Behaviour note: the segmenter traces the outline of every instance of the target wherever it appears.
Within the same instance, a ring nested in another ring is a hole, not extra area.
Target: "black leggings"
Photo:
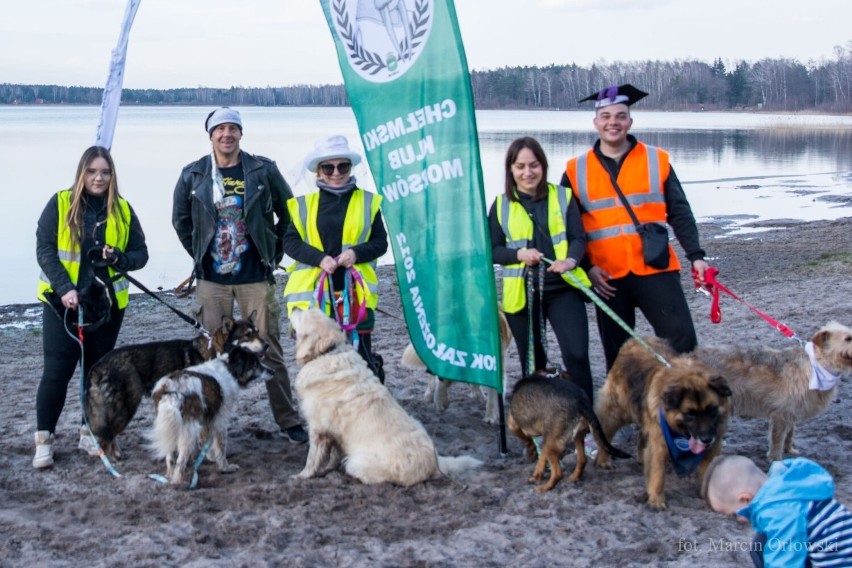
[[[614,298],[604,301],[631,329],[635,328],[635,312],[638,307],[652,327],[656,336],[668,340],[677,353],[685,353],[693,350],[697,344],[696,333],[680,280],[679,273],[672,271],[643,276],[638,276],[631,273],[624,277],[608,281],[617,290]],[[611,368],[621,347],[631,337],[611,318],[596,307],[596,314],[599,331],[605,354],[607,371]]]
[[[76,369],[81,356],[80,345],[68,335],[63,321],[49,306],[43,305],[43,341],[44,367],[36,398],[37,430],[54,432],[66,400],[68,385]],[[84,376],[95,362],[114,348],[124,316],[124,310],[113,307],[110,316],[110,320],[94,331],[83,333]]]
[[[593,385],[588,350],[589,337],[588,322],[585,303],[579,292],[567,287],[551,292],[545,290],[543,310],[545,318],[550,324],[557,339],[562,356],[562,362],[572,381],[583,389],[593,401]],[[529,311],[526,307],[519,312],[512,314],[505,314],[515,340],[520,360],[523,376],[529,375],[530,371],[527,367],[529,340]],[[543,370],[547,365],[543,340],[541,336],[540,310],[540,298],[536,293],[533,303],[533,322],[534,370]]]

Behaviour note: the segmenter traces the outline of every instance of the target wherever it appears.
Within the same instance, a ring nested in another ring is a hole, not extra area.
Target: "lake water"
[[[852,193],[852,116],[636,112],[632,132],[644,141],[667,149],[699,221],[732,215],[744,219],[831,219],[852,215],[848,200]],[[6,275],[0,295],[0,305],[33,302],[39,269],[35,259],[35,230],[38,217],[53,192],[71,185],[79,155],[93,140],[99,109],[95,107],[28,107],[0,106],[0,169],[7,176],[3,192],[12,211],[5,224],[9,230],[0,257]],[[138,213],[146,235],[151,258],[147,267],[134,275],[149,288],[172,288],[190,274],[191,261],[177,240],[170,223],[173,187],[183,166],[210,151],[203,125],[209,107],[126,107],[121,109],[113,149],[121,191]],[[566,159],[586,150],[595,138],[591,124],[592,112],[478,111],[477,118],[487,204],[502,190],[504,150],[515,137],[529,134],[539,138],[551,162],[550,181],[558,182]],[[310,190],[300,168],[302,160],[317,138],[342,133],[353,142],[358,141],[357,124],[349,108],[240,108],[244,124],[243,149],[275,159],[297,195]],[[376,189],[365,164],[354,169],[363,188]],[[847,198],[847,206],[839,206],[837,200]]]

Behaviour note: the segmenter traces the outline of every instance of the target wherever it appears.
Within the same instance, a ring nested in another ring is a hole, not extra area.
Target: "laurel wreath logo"
[[[350,59],[353,65],[369,75],[374,75],[388,68],[380,54],[366,49],[356,41],[355,35],[346,6],[346,0],[333,0],[332,8],[339,33],[350,54]],[[411,23],[411,41],[410,52],[412,57],[416,53],[416,49],[421,45],[428,30],[429,21],[428,4],[429,0],[416,0]],[[404,53],[408,50],[407,39],[404,38],[399,47],[399,52]]]

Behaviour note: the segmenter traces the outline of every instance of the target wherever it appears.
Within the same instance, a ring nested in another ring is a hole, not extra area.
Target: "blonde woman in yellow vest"
[[[291,223],[284,237],[284,253],[295,261],[288,268],[290,274],[283,294],[289,314],[296,308],[304,309],[309,308],[322,272],[329,274],[335,292],[343,291],[347,269],[354,268],[359,274],[366,288],[361,301],[366,303],[366,319],[358,325],[358,350],[382,381],[381,358],[372,352],[370,334],[374,325],[374,313],[378,300],[377,260],[388,250],[387,235],[380,213],[381,197],[357,187],[356,178],[351,174],[352,168],[360,163],[361,156],[349,147],[347,138],[337,135],[318,141],[314,149],[305,159],[306,170],[316,175],[317,192],[287,200]]]
[[[128,202],[119,195],[114,163],[109,150],[94,145],[86,150],[79,161],[73,186],[54,195],[41,214],[37,228],[37,259],[41,269],[37,296],[43,303],[43,333],[44,369],[37,393],[36,410],[37,415],[36,452],[33,462],[35,469],[53,465],[54,432],[66,399],[67,387],[81,358],[81,346],[67,334],[76,323],[80,304],[87,322],[93,313],[104,314],[96,323],[84,325],[83,374],[115,345],[129,297],[127,280],[119,276],[115,269],[129,271],[144,267],[148,259],[145,237],[138,219]],[[80,449],[88,452],[95,449],[81,428]]]
[[[489,220],[493,261],[504,266],[502,307],[515,339],[524,375],[545,368],[547,364],[543,340],[541,314],[549,322],[557,339],[562,356],[562,363],[574,382],[584,390],[592,401],[592,380],[588,351],[588,323],[584,296],[562,275],[570,271],[588,285],[584,270],[577,268],[585,253],[585,238],[578,208],[571,196],[570,191],[547,183],[548,162],[543,149],[533,137],[523,137],[512,142],[507,152],[505,162],[505,191],[496,200],[489,213]],[[534,364],[532,369],[528,368],[529,334],[530,318],[533,330]],[[525,277],[531,275],[534,286],[533,305],[528,305]],[[555,260],[549,267],[542,261],[542,257]],[[540,271],[544,273],[543,289],[539,285]]]

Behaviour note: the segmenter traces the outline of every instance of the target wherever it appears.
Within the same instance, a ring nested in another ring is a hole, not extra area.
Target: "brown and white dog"
[[[445,411],[449,406],[448,389],[454,381],[446,380],[429,373],[426,366],[417,354],[412,344],[410,342],[403,353],[400,363],[403,368],[426,371],[429,376],[429,381],[424,396],[425,402],[433,402],[435,409],[439,411]],[[475,398],[479,398],[484,394],[486,401],[485,413],[483,420],[490,424],[497,424],[499,419],[498,396],[497,390],[470,384],[470,395]],[[498,310],[501,351],[503,359],[503,389],[505,393],[506,377],[505,367],[508,350],[512,343],[513,337],[509,325],[502,310]]]
[[[191,457],[197,454],[202,446],[209,440],[208,458],[216,463],[219,473],[231,473],[238,469],[237,465],[228,463],[226,455],[228,425],[236,408],[240,388],[244,388],[253,380],[269,380],[274,373],[263,364],[259,355],[246,349],[236,348],[211,360],[165,376],[156,383],[152,395],[154,401],[155,415],[153,427],[146,435],[151,450],[157,458],[166,460],[169,483],[178,484],[182,482],[184,470]]]
[[[841,376],[852,374],[852,329],[835,322],[830,322],[815,333],[807,347],[792,346],[780,350],[762,346],[745,347],[737,345],[715,346],[699,346],[691,355],[715,369],[727,378],[733,393],[733,415],[749,418],[769,418],[770,424],[767,457],[772,461],[781,460],[784,454],[798,453],[793,446],[793,437],[797,423],[820,414],[835,395]]]
[[[125,429],[134,416],[143,397],[150,396],[156,382],[166,374],[212,359],[218,355],[234,348],[245,348],[262,354],[265,347],[252,318],[236,320],[225,316],[222,326],[211,333],[209,338],[201,335],[193,339],[177,339],[130,345],[115,349],[104,356],[92,367],[86,379],[84,406],[88,424],[104,452],[118,459],[123,458],[116,439]]]
[[[309,432],[309,450],[305,466],[296,478],[319,477],[342,463],[346,473],[366,484],[389,482],[407,487],[427,480],[439,471],[448,475],[456,475],[481,465],[480,461],[468,456],[456,457],[439,456],[431,439],[420,422],[408,415],[370,370],[363,359],[348,342],[335,321],[316,309],[294,311],[289,319],[296,338],[295,358],[301,367],[295,381],[295,387]]]
[[[701,479],[713,458],[720,453],[722,440],[727,429],[731,408],[731,391],[726,380],[706,365],[688,356],[678,356],[665,341],[655,338],[644,339],[671,364],[670,368],[664,365],[640,343],[631,339],[622,347],[597,397],[594,411],[600,420],[605,437],[609,440],[623,426],[636,422],[640,428],[637,453],[643,463],[649,506],[661,510],[666,508],[664,489],[666,465],[671,460],[678,475],[686,475],[698,466]],[[599,467],[611,468],[610,455],[605,447],[599,447],[595,463]]]

